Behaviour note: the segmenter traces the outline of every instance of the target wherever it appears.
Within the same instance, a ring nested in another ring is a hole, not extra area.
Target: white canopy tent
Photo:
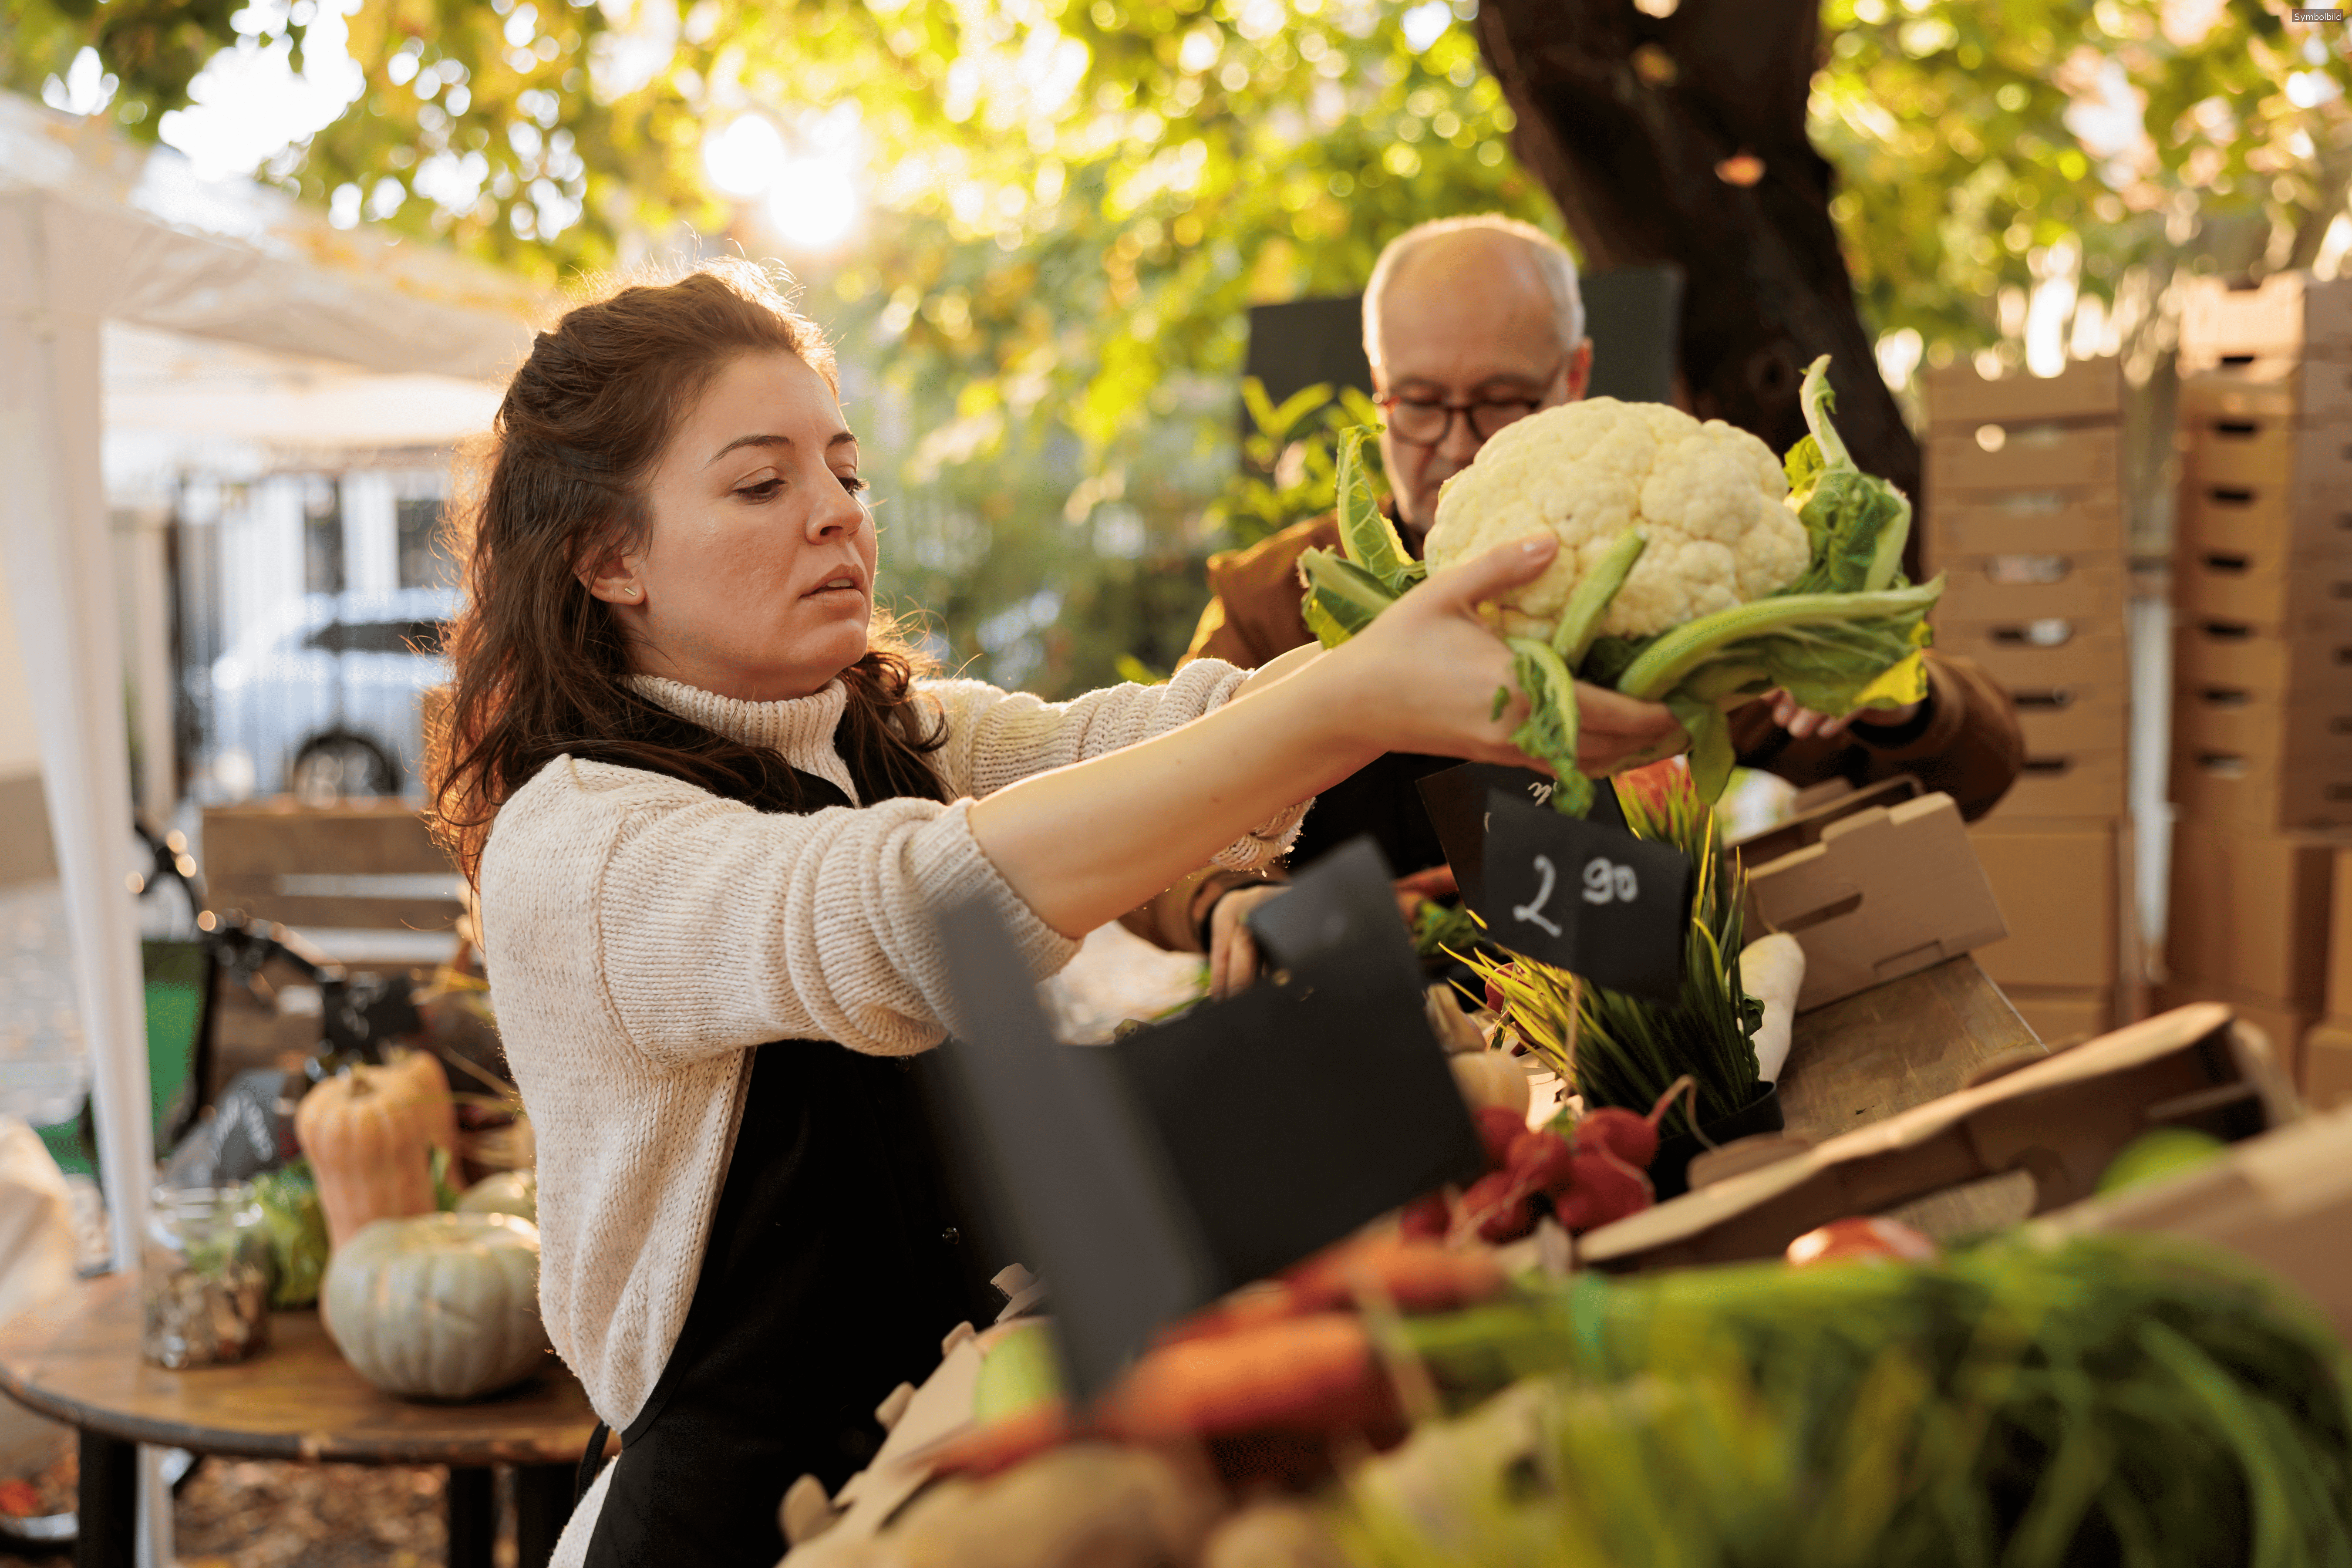
[[[184,418],[166,384],[121,388],[117,407],[200,432],[270,438],[269,421],[287,418],[289,443],[316,433],[300,422],[320,419],[350,438],[368,406],[401,408],[472,395],[518,361],[541,298],[516,281],[420,243],[336,230],[269,190],[198,181],[176,154],[131,148],[105,127],[0,94],[0,549],[21,643],[70,937],[116,1265],[136,1268],[152,1168],[141,952],[129,883],[132,805],[122,697],[125,673],[100,456],[106,406],[101,331],[108,322],[231,342],[344,369],[329,378],[340,407],[300,410],[283,387],[257,389],[236,409],[190,387]],[[144,1533],[148,1557],[169,1562],[168,1511]],[[382,433],[388,444],[415,438],[414,419]]]

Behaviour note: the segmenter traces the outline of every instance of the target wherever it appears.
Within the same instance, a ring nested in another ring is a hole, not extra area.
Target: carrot
[[[1261,1431],[1319,1431],[1386,1423],[1395,1419],[1395,1401],[1376,1362],[1364,1324],[1352,1313],[1327,1312],[1309,1314],[1215,1338],[1195,1339],[1161,1345],[1145,1355],[1106,1397],[1096,1415],[1105,1433],[1128,1438],[1211,1437]]]
[[[1168,1329],[1160,1338],[1163,1343],[1230,1333],[1263,1324],[1348,1305],[1355,1300],[1360,1286],[1408,1312],[1451,1310],[1486,1300],[1501,1290],[1506,1276],[1491,1256],[1482,1251],[1455,1251],[1425,1239],[1382,1237],[1351,1238],[1313,1256],[1277,1280],[1245,1291]]]
[[[1083,1433],[1082,1426],[1073,1422],[1064,1403],[1058,1399],[946,1439],[931,1451],[933,1468],[937,1474],[992,1475]]]

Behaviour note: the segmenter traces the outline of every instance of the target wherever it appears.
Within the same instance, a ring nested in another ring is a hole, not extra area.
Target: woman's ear
[[[593,597],[623,606],[645,604],[645,585],[636,570],[638,563],[635,556],[613,554],[583,561],[575,569],[575,576]]]

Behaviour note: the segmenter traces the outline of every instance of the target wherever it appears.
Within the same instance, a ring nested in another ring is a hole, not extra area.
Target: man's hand
[[[1251,984],[1258,970],[1258,954],[1244,919],[1250,910],[1289,890],[1286,884],[1276,883],[1235,889],[1222,895],[1212,907],[1209,921],[1210,999],[1223,1000]]]
[[[1774,722],[1797,739],[1818,736],[1829,740],[1842,735],[1857,721],[1866,727],[1896,728],[1913,720],[1922,704],[1915,702],[1890,709],[1863,709],[1840,718],[1831,718],[1801,706],[1785,690],[1774,689],[1759,700],[1770,704]]]

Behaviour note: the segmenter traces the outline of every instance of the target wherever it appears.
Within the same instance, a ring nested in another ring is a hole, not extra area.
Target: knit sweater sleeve
[[[503,805],[483,856],[482,913],[501,988],[601,1005],[629,1045],[652,1063],[685,1062],[782,1038],[829,1038],[867,1054],[903,1055],[927,1049],[942,1038],[949,991],[932,926],[934,911],[977,896],[992,906],[1012,931],[1033,975],[1059,970],[1077,947],[1046,925],[1002,878],[969,831],[966,807],[904,798],[804,815],[763,814],[682,783],[642,771],[558,758]]]
[[[1102,755],[1174,731],[1230,701],[1252,673],[1213,658],[1190,662],[1165,684],[1147,687],[1129,683],[1106,688],[1058,704],[970,680],[925,682],[924,689],[942,708],[950,739],[932,760],[952,794],[978,798],[1032,775]],[[1251,869],[1277,858],[1294,840],[1312,796],[1276,813],[1213,857],[1218,864],[1238,870]]]

